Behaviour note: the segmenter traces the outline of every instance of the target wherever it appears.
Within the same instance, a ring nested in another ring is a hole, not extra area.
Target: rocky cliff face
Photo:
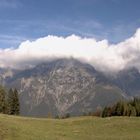
[[[88,64],[82,63],[74,59],[60,59],[58,60],[54,60],[50,62],[43,63],[31,69],[15,72],[5,80],[7,86],[11,87],[15,87],[18,89],[20,94],[21,110],[22,115],[41,116],[46,116],[51,113],[53,116],[58,115],[63,115],[69,113],[72,115],[79,115],[85,112],[95,111],[97,108],[106,106],[104,105],[109,105],[121,99],[127,99],[128,97],[124,89],[118,85],[118,79],[111,80],[95,70],[92,66]]]

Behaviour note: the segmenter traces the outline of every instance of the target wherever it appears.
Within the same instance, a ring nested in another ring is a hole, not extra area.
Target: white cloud
[[[87,62],[94,66],[95,68],[106,72],[115,71],[115,72],[123,69],[126,67],[135,67],[139,69],[140,71],[140,29],[138,29],[134,36],[124,41],[117,44],[109,44],[107,40],[97,41],[93,38],[84,38],[74,35],[73,35],[66,37],[49,36],[35,40],[36,41],[26,41],[22,43],[21,44],[17,49],[10,48],[6,49],[1,49],[0,52],[0,66],[3,67],[23,67],[29,65],[34,65],[40,62],[48,60],[51,58],[60,58],[67,57],[65,58],[73,57]]]

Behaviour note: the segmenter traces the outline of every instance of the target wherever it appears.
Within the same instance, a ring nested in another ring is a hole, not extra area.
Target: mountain
[[[117,78],[113,79],[112,83],[116,84],[116,85],[126,93],[128,94],[126,95],[133,96],[140,96],[140,75],[139,71],[135,68],[128,68],[130,69],[126,69],[124,70],[119,72],[116,77]]]
[[[129,96],[133,96],[132,91],[136,90],[135,95],[140,95],[138,83],[136,86],[137,81],[139,83],[140,74],[136,72],[123,71],[118,74],[116,78],[108,77],[94,69],[94,67],[90,65],[71,58],[72,59],[60,59],[49,61],[51,62],[42,63],[32,68],[20,71],[11,70],[12,75],[7,75],[5,79],[4,76],[7,70],[5,70],[0,73],[1,77],[3,74],[3,80],[6,86],[11,87],[16,87],[18,90],[20,95],[21,111],[21,115],[34,116],[46,116],[50,114],[54,116],[59,115],[63,115],[69,113],[72,115],[80,115],[86,112],[90,112],[100,108],[103,108],[104,106],[113,104],[119,100],[124,100],[129,98]],[[125,78],[129,76],[129,82]],[[124,86],[125,80],[127,81]],[[133,84],[132,87],[129,85]]]

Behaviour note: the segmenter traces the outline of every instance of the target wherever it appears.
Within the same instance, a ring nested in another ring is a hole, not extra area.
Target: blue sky
[[[0,0],[0,48],[18,47],[21,42],[25,40],[34,40],[38,38],[43,37],[48,35],[67,36],[74,34],[84,37],[93,37],[98,40],[107,39],[112,43],[116,43],[121,41],[131,36],[135,33],[136,29],[140,27],[140,0]]]

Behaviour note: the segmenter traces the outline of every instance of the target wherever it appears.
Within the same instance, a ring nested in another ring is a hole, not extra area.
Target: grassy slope
[[[140,118],[117,117],[107,118],[83,117],[66,119],[65,120],[43,119],[38,119],[19,117],[0,115],[0,140],[140,140]]]

